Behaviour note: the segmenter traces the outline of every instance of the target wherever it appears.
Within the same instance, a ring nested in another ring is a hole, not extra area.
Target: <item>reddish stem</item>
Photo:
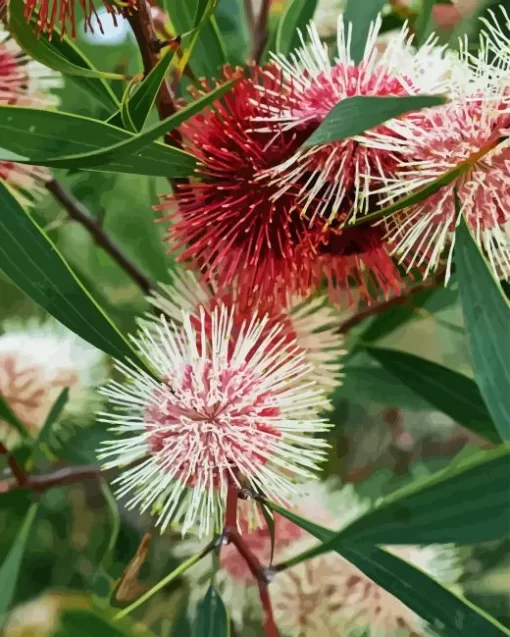
[[[15,486],[20,487],[25,487],[27,480],[27,475],[23,469],[20,466],[13,455],[9,451],[4,444],[0,442],[0,454],[6,456],[8,464],[15,479]],[[1,493],[1,487],[0,490]]]

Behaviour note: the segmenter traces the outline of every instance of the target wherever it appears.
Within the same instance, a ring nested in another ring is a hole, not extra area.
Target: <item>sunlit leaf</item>
[[[318,2],[317,0],[291,0],[287,6],[279,21],[276,38],[276,52],[285,55],[297,48],[301,45],[298,29],[302,35],[306,40],[306,27],[314,15]]]

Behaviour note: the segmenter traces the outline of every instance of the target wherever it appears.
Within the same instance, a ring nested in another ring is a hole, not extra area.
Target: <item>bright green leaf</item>
[[[123,78],[98,71],[88,59],[70,39],[65,36],[61,37],[57,31],[50,40],[48,33],[37,34],[34,28],[34,19],[28,23],[24,15],[24,4],[22,0],[11,0],[9,7],[9,25],[12,33],[19,44],[31,57],[45,65],[64,74],[73,76],[73,81],[84,91],[93,97],[107,109],[111,110],[118,107],[118,101],[105,78],[110,77]]]
[[[463,218],[456,231],[455,260],[461,303],[473,358],[475,378],[502,439],[510,441],[510,306],[498,283],[492,275],[488,265],[472,237]]]
[[[38,509],[38,504],[32,504],[25,516],[20,529],[13,544],[0,567],[0,626],[2,625],[6,614],[13,600],[22,562],[26,544]]]
[[[303,148],[324,144],[356,136],[389,120],[412,111],[437,106],[445,103],[445,97],[430,95],[421,95],[417,96],[397,97],[355,96],[340,101],[328,114],[322,123],[302,145]]]
[[[306,39],[306,27],[311,20],[315,12],[319,0],[291,0],[287,5],[286,9],[280,19],[278,26],[276,38],[276,52],[283,55],[287,54],[301,45],[298,29],[301,33],[302,37]]]
[[[197,77],[216,77],[223,66],[228,62],[224,42],[213,15],[200,28],[200,33],[193,48],[189,63],[192,70]],[[196,28],[202,21],[203,16],[211,2],[205,4],[203,0],[165,0],[164,4],[176,33],[182,35],[181,49],[184,53],[194,38]]]
[[[416,21],[415,30],[417,44],[422,45],[435,30],[435,22],[433,16],[433,8],[437,1],[438,0],[423,0],[420,13]]]
[[[448,415],[454,420],[468,429],[492,442],[497,443],[502,442],[500,438],[478,388],[473,380],[459,373],[442,366],[409,353],[373,347],[368,350],[369,354],[386,369],[436,409]]]
[[[387,0],[370,0],[369,2],[361,0],[348,0],[347,6],[343,15],[345,25],[352,24],[351,53],[351,57],[357,65],[362,60],[367,40],[371,22],[374,22],[380,12],[387,3]]]
[[[54,245],[28,213],[23,208],[8,187],[0,182],[0,233],[2,237],[0,244],[0,268],[25,292],[37,303],[70,329],[100,349],[119,359],[130,358],[143,366],[127,341],[81,283]]]
[[[86,161],[80,158],[112,146],[139,139],[135,135],[100,121],[77,115],[12,106],[0,106],[0,134],[2,138],[2,146],[9,152],[18,154],[17,162],[63,168],[81,168]],[[168,177],[186,177],[193,173],[196,166],[196,159],[191,155],[181,150],[155,142],[141,151],[137,143],[135,154],[124,157],[118,157],[115,162],[104,165],[97,165],[91,160],[91,170]],[[0,161],[8,158],[0,148]]]
[[[400,489],[381,501],[376,507],[339,532],[333,540],[319,549],[315,554],[334,549],[337,543],[375,544],[414,544],[447,543],[467,544],[497,540],[506,537],[509,531],[510,501],[508,494],[508,478],[510,474],[510,447],[488,452],[482,452],[458,466],[452,466],[431,476]]]
[[[158,63],[136,89],[127,102],[127,108],[131,120],[135,127],[135,130],[140,131],[143,127],[154,104],[160,88],[165,78],[170,65],[175,54],[173,50],[169,49]]]
[[[195,619],[192,628],[192,633],[193,637],[229,637],[230,633],[230,625],[227,612],[224,604],[214,585],[211,585],[208,590],[203,600],[199,602]]]

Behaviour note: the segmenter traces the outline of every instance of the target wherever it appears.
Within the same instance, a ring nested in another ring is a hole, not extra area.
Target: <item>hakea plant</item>
[[[383,637],[396,634],[408,637],[416,637],[427,634],[426,624],[406,606],[371,580],[341,556],[327,553],[283,570],[279,566],[270,587],[275,619],[281,634],[285,636],[328,637],[369,633],[373,637]],[[294,511],[328,528],[343,529],[370,509],[369,502],[360,498],[351,484],[339,487],[332,481],[302,485],[295,495]],[[260,611],[258,606],[257,583],[242,558],[232,545],[221,548],[215,581],[236,625],[242,630],[242,626],[256,619]],[[262,563],[269,564],[272,556],[275,564],[283,563],[316,545],[317,540],[291,522],[275,513],[275,544],[273,548],[269,528],[250,529],[246,516],[246,503],[240,505],[239,524],[244,541]],[[459,591],[457,582],[462,573],[462,562],[458,550],[449,545],[401,546],[387,548],[390,552],[433,576],[444,585]],[[214,565],[213,561],[206,559],[187,573],[191,599],[190,612],[195,614],[198,601],[202,598],[209,583]],[[180,556],[196,553],[204,545],[198,540],[190,539],[182,543],[176,550]]]
[[[183,535],[193,530],[203,537],[222,527],[229,484],[245,485],[285,503],[295,488],[294,483],[309,479],[314,475],[327,447],[326,441],[311,435],[329,429],[329,424],[315,413],[328,405],[323,395],[307,377],[311,369],[296,342],[286,338],[281,325],[276,324],[264,333],[268,318],[246,320],[233,335],[235,310],[219,304],[208,316],[201,307],[198,317],[182,311],[182,325],[173,324],[162,318],[157,329],[153,324],[144,327],[136,342],[142,354],[158,375],[154,379],[141,369],[117,363],[118,370],[125,376],[125,383],[111,381],[102,392],[118,411],[101,414],[101,422],[113,425],[111,432],[124,435],[120,440],[105,442],[101,455],[105,468],[122,466],[135,462],[134,466],[126,469],[117,480],[119,496],[131,495],[128,506],[153,510],[163,531],[170,523],[181,524]]]
[[[202,281],[193,272],[187,271],[173,278],[172,284],[160,284],[159,291],[152,294],[149,301],[172,321],[181,324],[183,311],[188,312],[199,322],[201,308],[210,316],[218,306],[232,304],[234,309],[234,333],[238,333],[245,322],[249,320],[254,313],[260,318],[268,318],[261,336],[261,340],[276,326],[280,327],[285,342],[296,343],[298,349],[305,353],[310,369],[309,377],[323,392],[330,392],[341,383],[342,373],[341,357],[346,354],[343,336],[338,333],[338,321],[336,314],[323,297],[307,299],[294,298],[288,307],[270,305],[264,306],[260,301],[247,307],[241,306],[238,300],[239,292],[237,286],[226,292],[220,293],[215,287]]]
[[[24,426],[31,437],[36,438],[45,423],[50,411],[63,389],[69,388],[69,396],[63,416],[73,425],[90,422],[90,416],[102,402],[97,387],[105,381],[107,374],[107,361],[106,356],[55,321],[49,320],[42,322],[35,320],[24,321],[20,319],[5,324],[0,339],[0,394],[13,413]],[[16,447],[22,440],[20,434],[12,425],[0,418],[0,439],[7,447]]]
[[[20,47],[0,22],[0,104],[23,106],[38,108],[53,108],[59,104],[59,98],[51,90],[61,88],[63,84],[60,74],[46,67],[29,57]],[[8,161],[0,161],[0,177],[19,192],[24,202],[28,204],[42,192],[44,184],[50,178],[47,169],[41,167],[21,164]]]

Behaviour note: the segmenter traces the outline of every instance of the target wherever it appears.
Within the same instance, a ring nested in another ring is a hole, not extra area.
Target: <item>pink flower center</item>
[[[227,363],[217,366],[210,361],[200,361],[193,364],[187,364],[180,377],[170,377],[154,392],[151,402],[147,407],[145,417],[148,444],[152,453],[156,455],[160,464],[188,486],[218,487],[234,472],[256,473],[256,468],[265,464],[272,454],[272,446],[282,435],[275,426],[280,413],[274,393],[263,387],[261,379],[246,365],[236,366]]]

